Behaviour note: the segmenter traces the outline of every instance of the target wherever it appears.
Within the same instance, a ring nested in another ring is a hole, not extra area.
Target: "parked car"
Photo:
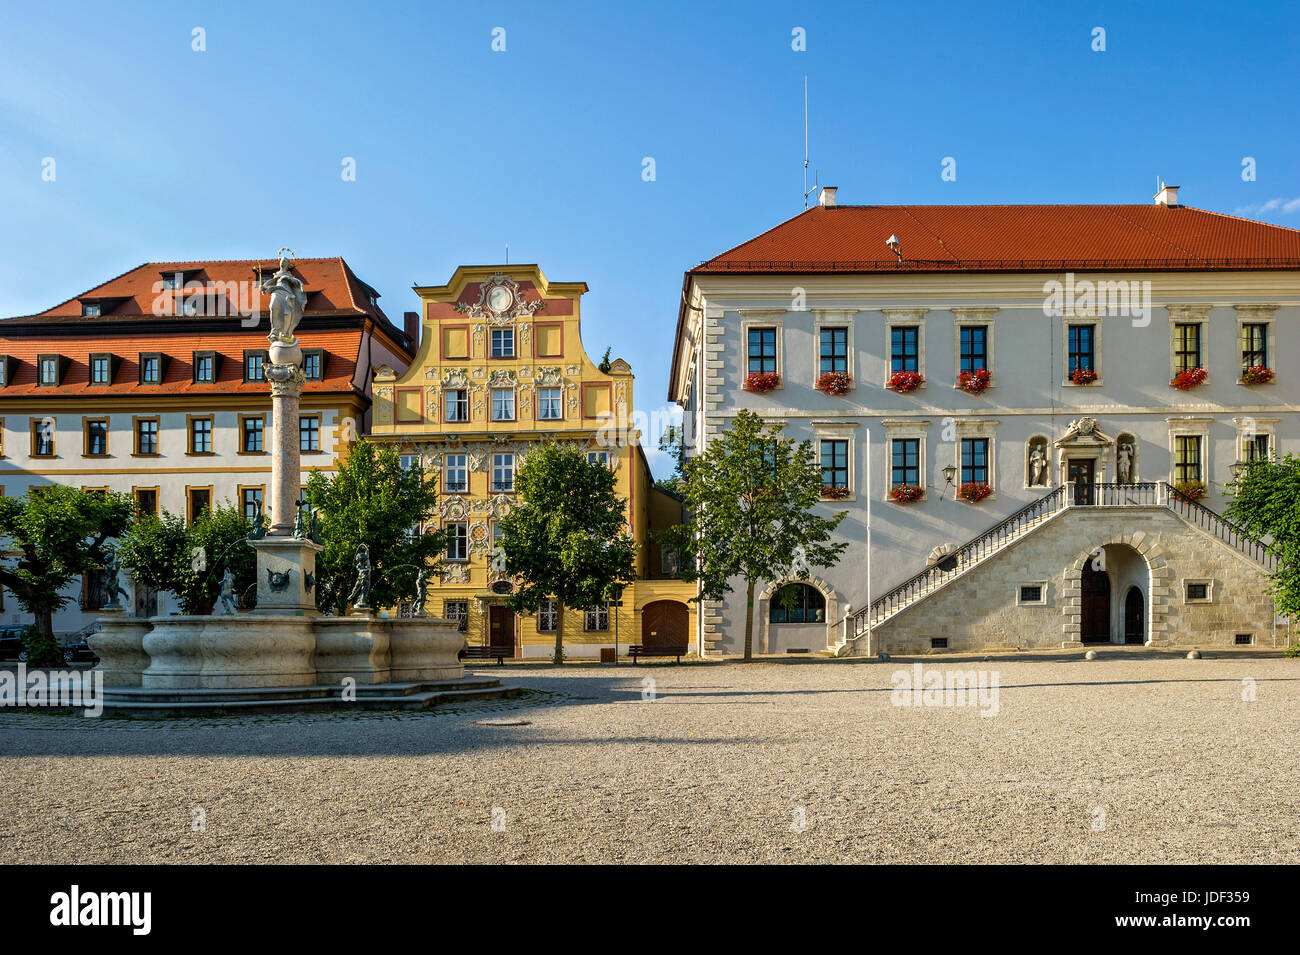
[[[13,660],[24,661],[27,656],[26,648],[23,641],[24,627],[7,627],[0,629],[0,660]]]
[[[68,664],[86,662],[96,665],[99,661],[98,657],[89,646],[87,639],[83,637],[78,641],[65,646],[65,659]]]

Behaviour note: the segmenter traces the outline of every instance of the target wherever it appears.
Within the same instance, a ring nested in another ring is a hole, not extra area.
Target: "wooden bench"
[[[504,659],[508,656],[513,657],[513,648],[501,646],[490,646],[468,645],[461,652],[463,659],[483,659],[496,658],[498,665],[503,665]]]
[[[638,657],[663,657],[672,656],[676,657],[676,662],[680,663],[681,656],[687,652],[687,646],[653,646],[641,644],[634,644],[629,646],[628,653],[632,659],[633,665],[637,665]]]

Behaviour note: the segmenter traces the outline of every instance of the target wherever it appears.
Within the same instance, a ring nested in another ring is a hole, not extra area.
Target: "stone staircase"
[[[869,604],[849,618],[851,622],[835,653],[845,657],[862,648],[871,631],[971,571],[1070,508],[1105,509],[1120,507],[1166,507],[1186,523],[1213,536],[1271,572],[1276,569],[1277,559],[1267,544],[1253,538],[1210,509],[1180,495],[1173,487],[1161,481],[1135,484],[1095,484],[1082,495],[1073,485],[1062,485],[1014,513]]]

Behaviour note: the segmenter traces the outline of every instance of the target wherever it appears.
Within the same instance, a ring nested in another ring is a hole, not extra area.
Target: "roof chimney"
[[[1157,205],[1172,207],[1179,207],[1178,196],[1178,186],[1172,186],[1161,183],[1159,191],[1154,198]]]
[[[404,314],[404,329],[405,334],[412,346],[418,345],[419,335],[420,317],[418,312],[406,311]]]
[[[827,208],[836,206],[836,195],[837,187],[831,186],[821,187],[819,195],[819,205]]]

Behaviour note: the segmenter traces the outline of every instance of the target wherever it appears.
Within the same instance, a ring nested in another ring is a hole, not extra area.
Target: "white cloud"
[[[1240,215],[1250,215],[1274,212],[1280,212],[1284,214],[1289,214],[1300,212],[1300,198],[1289,199],[1283,198],[1274,198],[1262,203],[1255,203],[1236,208],[1233,214]]]

